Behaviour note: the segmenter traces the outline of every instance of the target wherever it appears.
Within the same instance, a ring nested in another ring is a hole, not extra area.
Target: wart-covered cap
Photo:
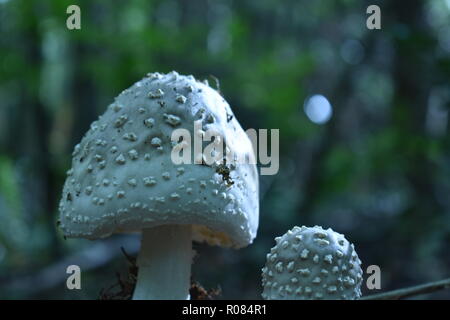
[[[243,247],[250,244],[256,235],[259,216],[258,177],[255,164],[216,165],[198,164],[174,164],[170,158],[174,144],[171,140],[172,130],[180,128],[187,129],[194,140],[194,135],[202,136],[209,128],[222,135],[224,148],[241,159],[254,157],[251,142],[234,116],[228,104],[216,90],[190,76],[182,76],[175,72],[167,74],[152,73],[121,93],[98,120],[94,122],[73,153],[72,168],[68,172],[60,205],[60,225],[65,236],[93,239],[106,237],[116,232],[130,232],[161,225],[176,224],[193,224],[193,239],[223,246]],[[194,132],[196,119],[201,121],[201,129]]]

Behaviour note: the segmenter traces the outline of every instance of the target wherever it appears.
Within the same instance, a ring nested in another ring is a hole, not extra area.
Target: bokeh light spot
[[[317,94],[308,98],[305,102],[304,106],[304,110],[308,118],[313,122],[317,124],[324,124],[329,121],[332,115],[332,107],[328,100],[324,95]]]

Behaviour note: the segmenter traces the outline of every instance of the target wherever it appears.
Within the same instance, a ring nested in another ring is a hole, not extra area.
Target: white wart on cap
[[[318,299],[337,300],[344,299],[348,300],[360,298],[361,294],[360,288],[362,280],[361,262],[354,249],[354,245],[349,243],[342,234],[335,232],[330,228],[326,230],[319,226],[309,227],[295,227],[282,236],[276,238],[276,244],[267,256],[266,265],[262,270],[263,298],[269,300],[313,300]]]
[[[239,248],[249,245],[256,236],[259,218],[258,177],[255,164],[225,164],[217,166],[191,163],[176,165],[172,162],[171,153],[175,143],[170,140],[174,129],[186,129],[194,140],[194,135],[203,135],[209,128],[222,137],[224,149],[240,159],[254,158],[251,142],[233,114],[229,105],[217,91],[192,76],[184,76],[172,71],[168,74],[152,73],[121,93],[98,120],[94,122],[73,153],[72,166],[68,173],[60,203],[60,226],[65,236],[93,239],[104,238],[118,232],[143,231],[142,251],[148,252],[141,259],[143,268],[150,259],[165,260],[162,248],[152,248],[157,241],[169,246],[164,250],[173,252],[177,259],[167,259],[162,269],[180,265],[180,259],[190,259],[191,239],[218,245]],[[174,296],[156,295],[160,292],[172,293],[178,291],[170,286],[158,289],[157,284],[153,284],[153,294],[144,293],[137,298],[184,298],[184,294]],[[155,270],[150,272],[146,280],[157,280],[161,277],[184,273],[186,279],[179,279],[179,283],[189,281],[190,264],[188,270],[172,270],[173,274],[159,275]],[[201,121],[201,129],[195,130],[194,121]],[[190,246],[182,250],[182,237]],[[175,228],[163,229],[169,226],[184,226],[179,230]]]

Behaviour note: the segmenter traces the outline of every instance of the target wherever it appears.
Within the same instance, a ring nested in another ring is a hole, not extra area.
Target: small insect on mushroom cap
[[[250,244],[256,235],[259,218],[258,177],[255,164],[218,165],[219,166],[194,163],[177,165],[172,162],[171,155],[174,145],[171,137],[174,130],[181,128],[187,130],[193,139],[195,135],[194,121],[200,121],[202,133],[210,130],[219,133],[225,148],[244,160],[253,152],[251,142],[236,119],[229,105],[217,91],[192,76],[184,76],[172,72],[167,74],[151,73],[121,93],[90,128],[73,152],[72,167],[66,180],[60,205],[60,226],[65,236],[94,239],[106,237],[117,232],[130,232],[166,224],[193,224],[193,240],[226,246],[241,247]]]
[[[358,299],[361,295],[361,289],[362,275],[361,262],[352,244],[347,241],[343,235],[335,232],[330,228],[326,230],[319,226],[309,227],[295,227],[280,237],[275,238],[276,244],[267,255],[266,264],[262,270],[262,281],[263,289],[262,298],[270,300],[314,300],[319,299],[342,300]]]

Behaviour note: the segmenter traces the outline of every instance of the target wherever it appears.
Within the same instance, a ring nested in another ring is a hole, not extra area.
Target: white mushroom
[[[267,256],[266,266],[262,269],[263,298],[270,300],[293,300],[326,299],[330,300],[349,299],[357,299],[362,295],[360,290],[362,278],[361,262],[352,244],[347,241],[344,236],[330,229],[324,230],[321,226],[309,227],[295,227],[280,237],[275,238],[276,244]]]
[[[226,116],[233,113],[229,106],[217,91],[189,76],[181,76],[174,72],[164,75],[152,74],[122,92],[108,109],[91,127],[75,150],[72,162],[71,176],[66,180],[60,205],[60,225],[65,236],[95,239],[109,237],[112,233],[142,231],[142,246],[138,257],[139,275],[133,299],[188,299],[192,254],[192,240],[205,241],[210,244],[238,248],[246,246],[255,239],[259,217],[258,178],[255,164],[236,164],[226,178],[234,181],[230,183],[214,167],[201,164],[189,164],[175,165],[171,160],[172,141],[169,140],[173,129],[184,128],[194,135],[194,122],[202,113],[202,125],[205,130],[210,128],[219,133],[227,147],[243,158],[253,152],[251,142],[235,118],[230,121]],[[212,123],[206,119],[208,115],[217,120]]]

